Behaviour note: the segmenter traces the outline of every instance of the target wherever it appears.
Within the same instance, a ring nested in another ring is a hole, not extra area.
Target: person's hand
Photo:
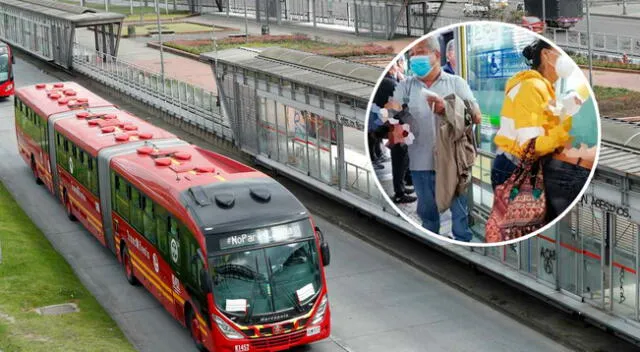
[[[380,113],[382,121],[387,121],[389,118],[389,113],[387,109],[384,108],[380,110]]]
[[[596,146],[589,148],[584,144],[581,144],[580,148],[576,148],[566,149],[562,152],[568,157],[575,158],[581,158],[581,159],[593,162],[595,160],[596,152]]]
[[[444,100],[440,97],[436,95],[430,95],[428,96],[427,97],[427,102],[429,106],[430,107],[431,107],[436,114],[443,115],[445,112],[445,105]]]

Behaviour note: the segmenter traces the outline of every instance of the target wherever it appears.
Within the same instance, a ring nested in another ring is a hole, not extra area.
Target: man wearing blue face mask
[[[409,157],[409,167],[418,201],[417,212],[422,221],[422,227],[434,233],[439,233],[440,227],[440,214],[436,204],[434,147],[436,143],[438,120],[445,113],[444,97],[450,94],[455,94],[461,99],[473,102],[474,108],[473,123],[480,123],[480,110],[468,84],[463,78],[446,73],[441,69],[440,62],[441,56],[439,43],[436,37],[430,37],[420,42],[409,50],[409,65],[413,75],[397,85],[393,97],[386,107],[395,110],[402,110],[402,104],[406,104],[413,119],[408,122],[415,137],[414,142],[408,147]],[[467,200],[465,194],[454,198],[450,209],[452,214],[452,230],[454,239],[467,242],[471,241],[472,234],[468,224],[468,213]]]

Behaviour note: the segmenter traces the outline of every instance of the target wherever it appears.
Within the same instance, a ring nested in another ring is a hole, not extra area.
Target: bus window
[[[125,221],[128,221],[129,215],[129,206],[130,208],[129,199],[129,193],[128,191],[129,187],[124,180],[120,179],[120,177],[116,176],[119,181],[119,186],[117,190],[117,195],[116,199],[117,205],[117,211],[120,216],[124,218]]]
[[[167,212],[161,207],[154,204],[155,210],[154,216],[157,230],[158,249],[165,257],[168,261],[168,219],[167,221],[168,216]]]
[[[138,190],[130,186],[131,190],[130,214],[130,223],[139,233],[143,234],[142,219],[142,211],[141,196]]]
[[[112,206],[112,210],[118,212],[118,201],[117,199],[119,186],[120,182],[119,181],[119,177],[112,170],[111,175],[111,186]]]
[[[0,55],[0,83],[3,83],[9,80],[10,76],[10,72],[9,57],[7,54],[2,54],[4,55]]]
[[[156,224],[154,220],[154,203],[150,200],[145,197],[142,197],[143,209],[143,225],[144,235],[152,244],[156,245],[157,243],[156,228]]]

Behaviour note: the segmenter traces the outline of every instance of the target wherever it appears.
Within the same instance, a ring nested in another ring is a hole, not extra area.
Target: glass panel
[[[158,248],[162,254],[166,255],[168,251],[168,226],[167,228],[168,222],[167,220],[168,214],[165,209],[154,204],[155,209],[155,215],[154,217],[156,222],[158,242]]]
[[[601,211],[579,205],[577,206],[579,227],[578,234],[582,242],[583,254],[583,281],[582,294],[585,298],[594,300],[602,298],[602,279],[601,256],[602,240],[604,236],[604,217]]]
[[[288,163],[306,173],[308,169],[307,138],[307,130],[308,126],[307,121],[308,112],[304,111],[300,111],[291,107],[287,107],[288,111],[287,112],[289,120],[289,130],[295,132],[289,136],[289,141],[290,145]]]
[[[308,113],[307,117],[308,125],[307,131],[308,133],[308,146],[309,168],[309,172],[312,177],[316,178],[320,178],[319,150],[318,137],[320,127],[322,124],[322,120],[319,115],[312,113]]]
[[[538,261],[538,278],[551,284],[554,286],[556,285],[557,257],[558,256],[556,252],[557,225],[554,225],[549,229],[538,235],[540,254]]]
[[[582,254],[582,248],[577,233],[579,226],[577,212],[571,211],[557,223],[560,244],[559,263],[559,283],[561,288],[575,294],[580,294],[579,285],[580,279],[579,264]]]
[[[277,148],[276,125],[274,101],[264,98],[260,98],[260,121],[261,131],[259,139],[260,139],[260,149],[261,153],[266,155],[271,158],[276,158],[277,154]]]
[[[515,243],[505,246],[505,263],[510,266],[517,269],[518,267],[518,254],[520,250],[520,248],[519,243]]]
[[[144,228],[144,235],[154,246],[157,242],[156,222],[154,220],[154,204],[149,198],[144,198],[143,224]]]
[[[333,151],[337,146],[336,124],[335,122],[323,119],[322,127],[319,130],[320,161],[321,166],[320,169],[320,177],[323,182],[330,184],[337,183],[337,167],[333,157],[335,155]]]
[[[502,260],[503,252],[503,246],[495,246],[493,247],[488,247],[486,252],[487,256],[491,257],[498,260]]]
[[[363,133],[357,129],[345,126],[342,126],[344,145],[344,150],[346,181],[347,186],[353,191],[361,192],[368,196],[371,194],[371,189],[375,187],[373,176],[369,168],[368,159],[365,155],[363,137]],[[337,149],[335,155],[337,158],[338,153]]]
[[[467,35],[466,40],[467,44],[468,82],[480,106],[483,115],[480,127],[480,148],[485,151],[495,152],[495,147],[493,139],[500,125],[500,113],[504,97],[504,88],[507,81],[512,75],[519,71],[528,69],[524,59],[521,54],[522,50],[535,39],[533,33],[525,30],[518,30],[497,24],[483,24],[476,23],[466,26]]]
[[[521,247],[520,264],[520,270],[524,272],[535,276],[537,272],[537,260],[538,237],[533,237],[529,239],[521,242],[522,243]]]
[[[629,318],[636,319],[635,311],[636,297],[636,244],[638,240],[638,226],[627,219],[619,216],[613,216],[615,219],[615,227],[613,244],[613,256],[612,261],[613,267],[613,312]]]
[[[288,132],[286,110],[286,106],[280,103],[276,103],[277,123],[277,131],[279,154],[279,158],[278,158],[281,163],[286,163],[288,158],[287,137]]]

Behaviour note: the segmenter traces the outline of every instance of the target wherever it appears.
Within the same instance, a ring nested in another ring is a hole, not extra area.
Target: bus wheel
[[[202,352],[206,352],[208,350],[204,346],[203,341],[203,337],[199,327],[199,323],[197,319],[195,314],[191,308],[188,308],[187,311],[186,324],[190,331],[190,334],[198,350]]]
[[[78,219],[73,215],[72,211],[72,208],[71,201],[70,201],[66,192],[66,190],[64,190],[63,196],[66,212],[69,219],[70,220],[75,222]]]
[[[31,156],[31,167],[36,183],[36,184],[41,185],[43,184],[43,181],[39,178],[37,167],[33,156]]]
[[[131,285],[135,286],[139,283],[135,276],[133,270],[133,266],[132,264],[130,255],[127,247],[125,246],[123,249],[122,258],[125,274],[127,280]]]

